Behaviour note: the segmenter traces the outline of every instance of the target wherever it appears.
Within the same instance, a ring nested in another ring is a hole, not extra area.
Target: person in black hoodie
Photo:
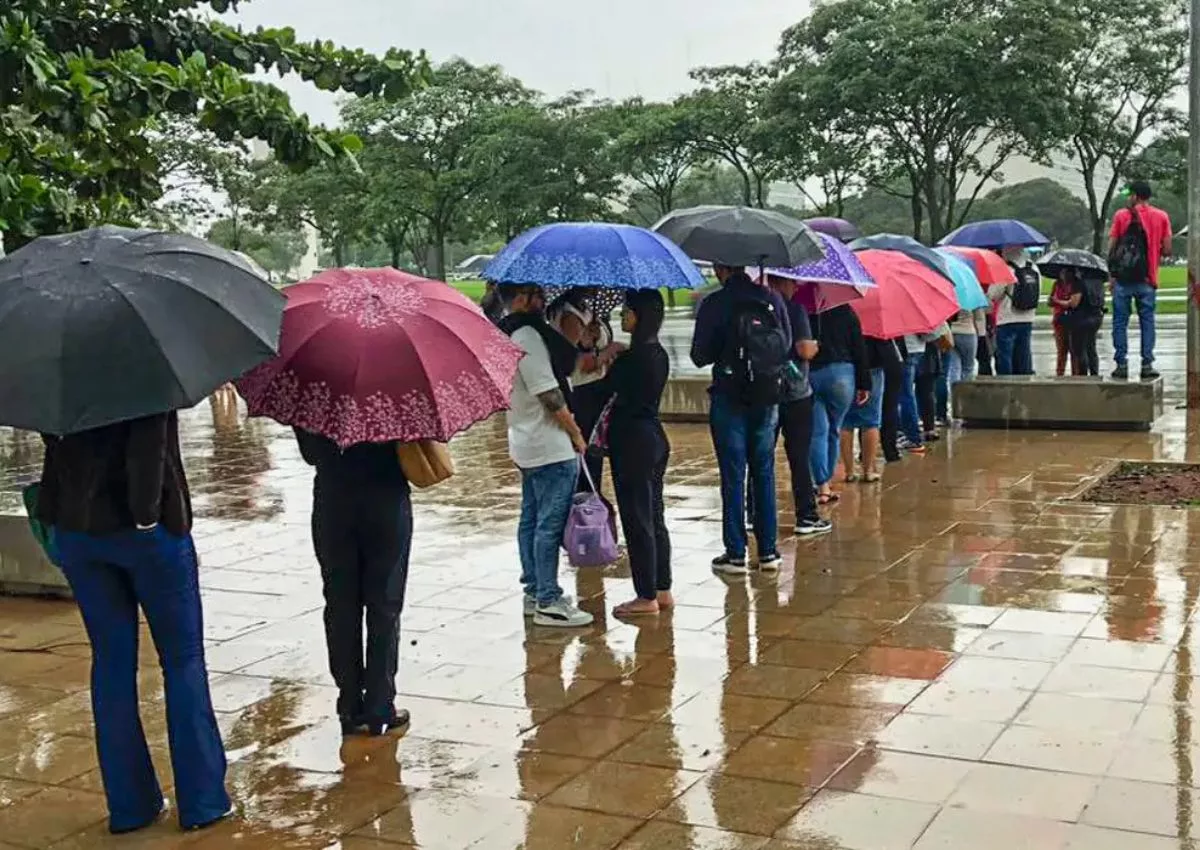
[[[607,380],[614,397],[608,427],[608,440],[618,505],[637,598],[614,608],[615,615],[653,614],[672,606],[671,543],[664,516],[664,478],[671,449],[659,417],[660,402],[670,371],[669,357],[657,338],[664,319],[663,296],[656,290],[628,291],[622,311],[622,329],[631,336],[631,346],[616,358]]]
[[[204,649],[202,613],[189,491],[180,454],[177,414],[169,412],[61,437],[44,436],[45,452],[36,516],[45,527],[54,528],[58,563],[65,574],[81,612],[92,649],[91,695],[100,771],[110,813],[109,828],[114,833],[130,832],[153,824],[165,806],[138,711],[138,631],[139,607],[148,621],[162,667],[170,748],[180,825],[187,830],[206,826],[227,816],[231,802],[224,786],[226,759],[210,696]]]
[[[330,439],[295,427],[295,433],[303,459],[316,470],[311,523],[313,543],[321,571],[325,601],[324,622],[331,673],[338,688],[337,710],[344,734],[363,733],[377,735],[409,725],[409,712],[395,707],[400,621],[406,588],[413,527],[409,485],[400,466],[396,442],[356,444],[342,450]]]

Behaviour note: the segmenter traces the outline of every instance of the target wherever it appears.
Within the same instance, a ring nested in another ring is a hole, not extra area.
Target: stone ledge
[[[0,595],[48,596],[62,598],[71,598],[71,593],[64,575],[59,569],[49,562],[30,530],[25,515],[0,515]]]
[[[1163,381],[1118,381],[1101,378],[1047,378],[1015,376],[1011,377],[978,377],[971,381],[956,384],[953,391],[953,412],[967,427],[1011,429],[1148,431],[1163,411]]]
[[[667,382],[660,408],[660,416],[665,423],[707,423],[709,415],[709,398],[708,389],[712,380],[707,376],[694,376],[692,377],[671,377]]]

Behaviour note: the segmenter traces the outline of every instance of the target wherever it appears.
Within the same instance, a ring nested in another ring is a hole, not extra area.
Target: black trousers
[[[606,382],[602,381],[584,385],[574,390],[572,398],[572,411],[585,440],[590,440],[604,407],[611,395],[606,388]],[[597,489],[602,488],[603,456],[589,452],[585,456],[584,461]],[[591,492],[586,479],[581,471],[576,492]]]
[[[817,503],[810,463],[810,452],[813,424],[813,396],[803,399],[780,404],[779,421],[791,477],[794,509],[797,523],[806,520],[818,519]]]
[[[939,377],[937,373],[920,373],[916,376],[915,387],[919,411],[923,429],[927,434],[936,431],[936,384]]]
[[[325,600],[324,621],[331,674],[339,690],[338,715],[382,721],[391,716],[396,691],[395,684],[399,655],[399,630],[407,580],[413,527],[411,502],[407,489],[391,485],[345,484],[318,478],[315,485],[312,530],[315,551],[321,567]]]
[[[978,374],[982,376],[994,376],[993,359],[993,349],[992,342],[994,338],[990,333],[987,335],[979,337],[976,356],[977,362]]]
[[[898,449],[900,426],[899,406],[904,383],[904,366],[901,361],[885,368],[884,392],[881,425],[881,442],[885,459],[892,462],[898,461],[901,456]]]
[[[1076,374],[1098,377],[1100,365],[1097,349],[1097,337],[1102,321],[1100,316],[1074,318],[1068,325],[1068,335],[1073,363],[1078,365]]]
[[[623,434],[611,441],[611,462],[618,508],[636,594],[640,599],[653,600],[659,591],[670,591],[672,584],[670,536],[665,522],[664,479],[669,457],[669,445],[659,424],[652,427],[637,426],[635,432]]]

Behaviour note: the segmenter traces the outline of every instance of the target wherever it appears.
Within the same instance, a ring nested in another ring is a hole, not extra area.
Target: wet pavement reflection
[[[931,454],[889,467],[881,485],[847,485],[833,514],[835,533],[816,540],[787,540],[784,571],[741,579],[715,578],[707,564],[721,543],[716,475],[707,433],[702,426],[673,426],[667,509],[675,546],[676,610],[633,624],[612,619],[610,607],[630,595],[628,569],[564,571],[564,584],[598,620],[594,628],[571,632],[533,627],[522,619],[515,540],[519,482],[507,459],[502,420],[482,424],[454,445],[459,475],[419,496],[399,687],[414,724],[405,738],[341,739],[321,633],[321,590],[308,531],[311,479],[287,430],[266,422],[247,422],[232,398],[219,397],[184,416],[184,450],[194,489],[212,690],[230,759],[229,783],[239,814],[208,832],[181,835],[170,818],[134,836],[108,837],[87,699],[89,649],[73,604],[41,600],[0,598],[0,848],[431,848],[435,850],[958,850],[1178,850],[1193,847],[1200,747],[1192,726],[1200,699],[1194,627],[1200,590],[1200,512],[1155,507],[1084,504],[1071,499],[1116,458],[1200,460],[1200,420],[1172,410],[1150,434],[952,432]],[[0,431],[0,511],[17,512],[19,484],[37,476],[41,443],[28,435]],[[142,641],[141,700],[152,752],[167,790],[171,784],[160,678],[149,639]]]

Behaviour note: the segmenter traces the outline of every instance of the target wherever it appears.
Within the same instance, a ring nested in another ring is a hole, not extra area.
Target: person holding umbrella
[[[407,727],[410,713],[395,706],[400,631],[413,529],[409,479],[423,468],[416,460],[462,431],[506,407],[520,353],[469,300],[445,284],[387,269],[334,269],[288,288],[281,337],[281,353],[235,382],[252,415],[264,415],[293,427],[303,459],[314,468],[311,534],[323,584],[325,634],[331,674],[338,689],[336,708],[344,734],[378,735]]]
[[[1069,342],[1073,375],[1099,376],[1099,364],[1096,343],[1105,310],[1105,286],[1109,273],[1107,265],[1103,259],[1090,252],[1077,249],[1059,249],[1045,256],[1038,264],[1041,274],[1056,281],[1051,302],[1062,308],[1056,318]]]
[[[224,818],[232,807],[225,786],[226,759],[210,697],[204,650],[204,629],[188,485],[180,454],[176,410],[194,406],[231,379],[274,354],[284,299],[239,257],[200,240],[177,234],[104,227],[36,240],[0,262],[0,326],[9,359],[0,369],[0,419],[4,424],[42,433],[46,448],[35,514],[41,525],[54,530],[57,558],[79,606],[92,650],[91,696],[100,769],[113,833],[136,831],[156,821],[165,806],[138,711],[138,610],[146,616],[162,667],[170,748],[180,826],[199,829]]]

